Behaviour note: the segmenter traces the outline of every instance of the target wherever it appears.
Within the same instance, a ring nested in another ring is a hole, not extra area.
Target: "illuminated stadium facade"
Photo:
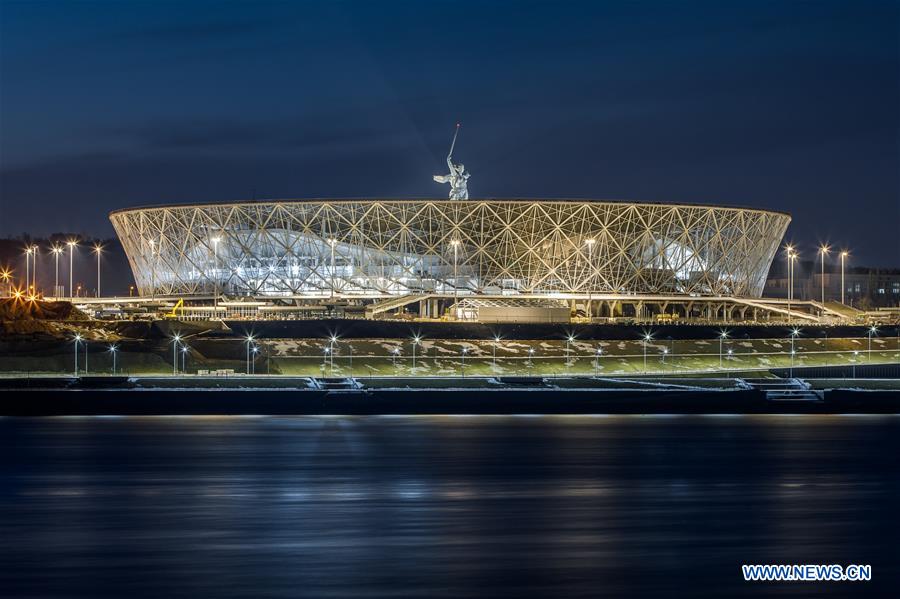
[[[249,296],[276,299],[357,298],[361,300],[427,294],[449,297],[463,295],[572,297],[585,294],[671,294],[677,296],[760,297],[771,262],[791,219],[786,213],[716,206],[637,203],[615,201],[482,199],[460,200],[341,199],[337,200],[283,200],[149,207],[115,211],[109,216],[128,256],[142,296]]]

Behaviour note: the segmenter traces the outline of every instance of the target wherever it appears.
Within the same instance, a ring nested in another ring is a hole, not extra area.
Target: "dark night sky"
[[[900,266],[900,3],[895,1],[611,2],[349,2],[16,2],[0,0],[0,235],[69,231],[110,235],[106,213],[112,209],[143,204],[287,197],[374,196],[444,197],[447,190],[430,179],[440,171],[455,121],[464,123],[456,156],[471,170],[470,191],[474,197],[583,197],[732,204],[786,210],[795,216],[788,237],[802,244],[806,258],[819,240],[852,248],[857,264]]]

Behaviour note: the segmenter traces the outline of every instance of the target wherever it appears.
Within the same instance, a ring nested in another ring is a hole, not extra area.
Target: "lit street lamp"
[[[791,305],[793,300],[794,290],[794,264],[799,255],[795,252],[793,246],[788,246],[787,248],[789,263],[789,278],[788,301],[788,322],[790,323],[792,319],[792,312]]]
[[[67,243],[69,250],[70,263],[69,268],[69,291],[70,301],[74,296],[73,273],[73,261],[74,249],[78,243],[74,240],[69,240]]]
[[[338,338],[336,335],[332,334],[329,339],[329,345],[330,349],[329,353],[330,357],[330,366],[332,374],[334,370],[334,356],[336,349],[336,345]]]
[[[74,376],[77,377],[78,375],[78,346],[82,338],[79,333],[74,336]]]
[[[115,375],[116,373],[116,354],[119,348],[115,344],[111,344],[108,351],[111,353],[112,359],[112,374]]]
[[[821,263],[821,301],[824,306],[825,300],[825,286],[824,271],[825,259],[826,255],[830,252],[830,247],[824,244],[819,248],[820,261]]]
[[[648,344],[652,339],[651,333],[647,332],[643,338],[643,349],[644,371],[645,375],[648,371],[647,362],[647,348]]]
[[[464,347],[462,348],[461,349],[461,367],[462,377],[465,377],[465,357],[468,351],[468,348]]]
[[[26,247],[25,252],[26,270],[25,285],[26,293],[30,285],[31,270],[30,265],[31,260],[32,248],[30,247]]]
[[[9,270],[3,269],[5,270],[0,271],[0,277],[6,286],[6,291],[5,295],[9,297],[12,293],[12,286],[11,282],[12,274]]]
[[[62,248],[57,245],[51,248],[51,252],[54,254],[55,262],[55,274],[54,297],[59,298],[59,257],[62,252]]]
[[[331,262],[330,274],[331,282],[330,286],[331,288],[331,298],[334,298],[335,294],[335,246],[337,242],[335,239],[329,239]]]
[[[30,249],[31,251],[31,263],[32,261],[31,276],[32,278],[31,283],[32,297],[37,295],[36,279],[37,261],[38,249],[39,251],[38,245],[32,245]]]
[[[871,355],[872,351],[871,346],[872,340],[872,336],[877,333],[877,328],[873,325],[868,331],[868,350],[867,363],[871,363]]]
[[[416,348],[419,343],[421,338],[417,335],[412,338],[412,372],[414,373],[416,366]]]
[[[600,359],[603,353],[602,348],[598,347],[596,350],[595,370],[597,375],[599,375],[600,367]]]
[[[586,314],[589,322],[592,318],[592,296],[593,274],[592,250],[596,240],[592,238],[590,238],[585,241],[588,249],[588,297]]]
[[[529,347],[528,352],[529,358],[528,363],[529,361],[529,369],[533,368],[533,356],[535,352],[534,348]]]
[[[189,350],[188,346],[184,345],[183,345],[181,350],[182,354],[182,373],[186,373],[186,357],[189,351]]]
[[[723,357],[722,359],[723,351],[723,345],[724,339],[728,338],[728,332],[725,330],[721,330],[719,336],[719,363],[720,371],[723,367]]]
[[[574,335],[568,335],[566,340],[565,359],[565,363],[567,367],[571,366],[570,351],[570,345],[575,339]]]
[[[397,366],[397,362],[396,361],[397,357],[400,353],[400,349],[399,347],[395,347],[392,352],[392,361],[394,370],[396,371]]]
[[[845,262],[848,255],[848,251],[842,251],[840,255],[841,259],[841,304],[845,306],[845,289],[846,291],[845,282]]]
[[[158,264],[158,254],[156,250],[155,241],[148,238],[147,242],[150,247],[151,263],[151,271],[150,275],[151,279],[151,299],[155,301],[156,284],[155,286],[156,278],[156,271]],[[144,295],[142,291],[140,295]]]
[[[181,339],[180,335],[176,334],[173,338],[173,376],[177,374],[177,350]]]
[[[791,330],[790,337],[790,356],[791,360],[790,371],[790,378],[793,378],[793,371],[795,355],[795,339],[800,333],[799,328],[795,328]]]
[[[499,344],[501,339],[499,335],[495,335],[494,339],[493,350],[492,368],[496,369],[496,355],[497,347]]]
[[[99,243],[94,246],[93,250],[96,255],[97,261],[97,285],[96,296],[97,298],[101,297],[100,287],[101,279],[100,281],[101,267],[100,262],[101,254],[103,250],[103,246]]]
[[[454,261],[453,269],[454,289],[454,302],[457,313],[459,312],[458,301],[458,252],[459,240],[455,239],[451,241],[451,246],[453,247]]]
[[[222,239],[218,236],[211,238],[213,244],[214,256],[214,316],[218,315],[217,307],[218,305],[219,270],[218,263],[218,245],[221,240]]]
[[[251,334],[246,336],[245,341],[247,346],[246,351],[246,367],[245,372],[248,376],[250,373],[250,348],[252,343],[254,339]]]

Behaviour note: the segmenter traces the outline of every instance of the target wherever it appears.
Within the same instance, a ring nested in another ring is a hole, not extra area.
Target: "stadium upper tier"
[[[141,293],[165,295],[338,296],[374,297],[415,293],[484,294],[548,293],[655,293],[760,296],[772,260],[791,218],[786,213],[714,206],[637,203],[615,201],[482,199],[460,200],[341,199],[337,200],[283,200],[148,207],[115,211],[109,216],[128,256]]]

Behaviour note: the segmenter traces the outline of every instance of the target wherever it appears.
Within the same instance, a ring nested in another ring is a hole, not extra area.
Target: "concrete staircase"
[[[835,316],[842,319],[849,320],[854,320],[865,314],[861,311],[846,305],[833,301],[827,301],[824,303],[817,301],[811,301],[812,304],[822,310],[824,314],[831,316]]]
[[[366,307],[366,317],[371,318],[377,314],[394,310],[415,302],[429,299],[432,296],[428,294],[408,294],[402,296],[392,297],[373,304]]]

